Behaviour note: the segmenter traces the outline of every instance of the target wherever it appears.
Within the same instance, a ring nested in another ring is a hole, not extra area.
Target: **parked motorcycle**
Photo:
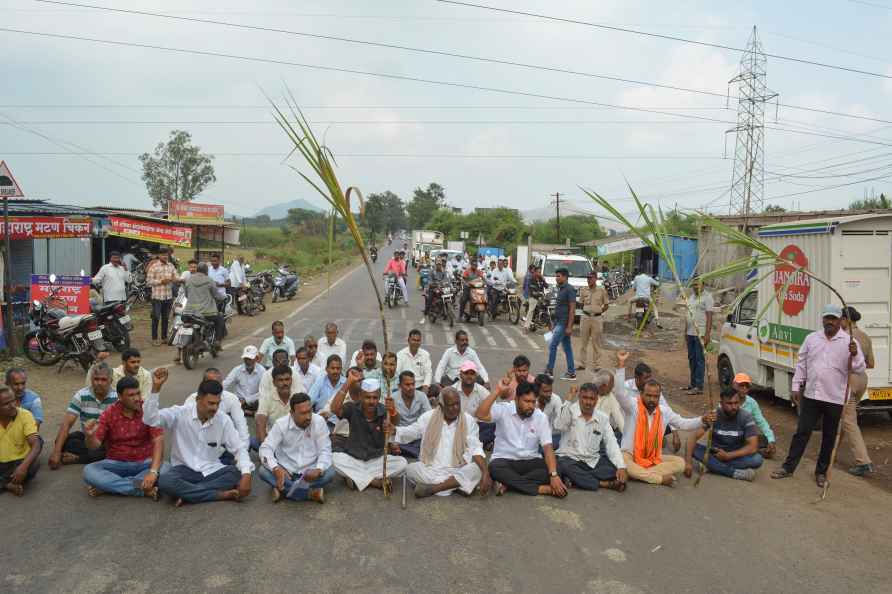
[[[267,311],[264,302],[264,293],[261,284],[252,280],[248,287],[241,289],[238,299],[242,305],[242,308],[245,313],[252,316],[259,312]]]
[[[510,322],[516,325],[519,321],[520,317],[521,301],[517,291],[516,284],[505,285],[504,283],[499,283],[491,286],[491,293],[492,297],[489,311],[491,319],[495,319],[502,313],[506,313]]]
[[[62,367],[69,361],[77,361],[86,372],[95,361],[97,354],[107,350],[97,316],[90,314],[68,316],[65,301],[57,296],[58,289],[52,286],[49,296],[43,301],[33,300],[29,314],[32,329],[24,335],[24,355],[37,365],[50,366],[62,360]],[[51,285],[55,283],[56,276],[52,273],[49,278]]]
[[[130,302],[113,302],[106,304],[97,304],[92,306],[92,311],[99,321],[104,341],[111,344],[117,352],[122,352],[131,346],[129,333],[134,328],[129,314]]]
[[[455,311],[455,306],[454,295],[451,284],[447,283],[442,285],[438,284],[431,284],[428,288],[428,297],[429,301],[428,312],[428,319],[432,325],[440,318],[448,320],[450,328],[454,326]]]
[[[468,282],[470,299],[468,301],[465,311],[461,312],[466,321],[470,322],[471,317],[476,316],[480,326],[484,326],[487,307],[487,293],[483,279],[476,278]]]
[[[390,273],[385,278],[385,301],[390,309],[399,305],[403,298],[403,294],[397,279],[397,274]]]
[[[295,296],[299,289],[300,280],[298,274],[291,272],[287,264],[278,268],[277,273],[273,280],[272,300],[273,304],[279,300],[289,300]]]

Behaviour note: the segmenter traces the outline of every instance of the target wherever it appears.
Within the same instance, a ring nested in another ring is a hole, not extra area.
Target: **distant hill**
[[[267,215],[273,220],[286,218],[289,209],[298,208],[320,212],[324,212],[324,209],[303,199],[296,199],[291,201],[281,203],[266,207],[256,212],[255,217],[263,215]]]

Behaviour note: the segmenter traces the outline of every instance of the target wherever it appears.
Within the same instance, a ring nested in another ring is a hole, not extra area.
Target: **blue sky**
[[[277,98],[287,84],[338,158],[341,181],[369,193],[390,190],[408,199],[414,187],[438,181],[454,206],[506,205],[527,210],[546,206],[553,192],[565,193],[569,210],[595,211],[578,187],[590,187],[629,207],[624,179],[653,204],[727,212],[732,161],[734,137],[725,133],[736,118],[736,104],[727,109],[722,98],[537,70],[280,34],[15,0],[7,0],[2,27],[201,50],[462,83],[719,119],[715,122],[406,81],[277,65],[7,33],[2,34],[6,84],[0,90],[0,159],[5,159],[29,196],[82,205],[150,206],[136,156],[163,140],[172,128],[187,129],[205,151],[216,154],[217,181],[200,199],[225,205],[229,213],[252,215],[259,208],[298,197],[322,203],[282,159],[290,147],[272,120],[260,88]],[[741,58],[736,52],[423,0],[378,1],[192,2],[119,2],[127,8],[447,51],[725,93]],[[549,2],[480,0],[480,3],[742,47],[756,24],[766,52],[892,75],[887,47],[892,11],[889,0],[801,2]],[[841,208],[868,190],[890,191],[892,125],[780,107],[776,121],[774,107],[768,109],[765,163],[767,201],[789,208]],[[768,58],[768,83],[783,103],[891,120],[892,79]]]

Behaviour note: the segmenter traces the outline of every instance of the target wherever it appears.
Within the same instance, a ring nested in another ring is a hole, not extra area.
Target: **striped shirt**
[[[91,420],[98,420],[102,413],[112,404],[117,401],[117,396],[116,392],[112,391],[101,401],[96,398],[89,387],[84,387],[79,390],[73,395],[71,400],[68,405],[67,412],[76,416],[80,419],[82,427],[87,422]]]

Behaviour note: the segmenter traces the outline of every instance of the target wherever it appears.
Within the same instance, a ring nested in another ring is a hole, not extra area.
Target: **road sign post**
[[[3,295],[6,303],[5,314],[5,326],[8,350],[10,354],[16,353],[16,339],[13,326],[12,298],[10,294],[12,274],[12,265],[10,247],[10,232],[8,202],[9,198],[23,198],[24,194],[4,161],[0,161],[0,194],[3,200],[3,221],[5,258],[4,273],[4,288]]]

